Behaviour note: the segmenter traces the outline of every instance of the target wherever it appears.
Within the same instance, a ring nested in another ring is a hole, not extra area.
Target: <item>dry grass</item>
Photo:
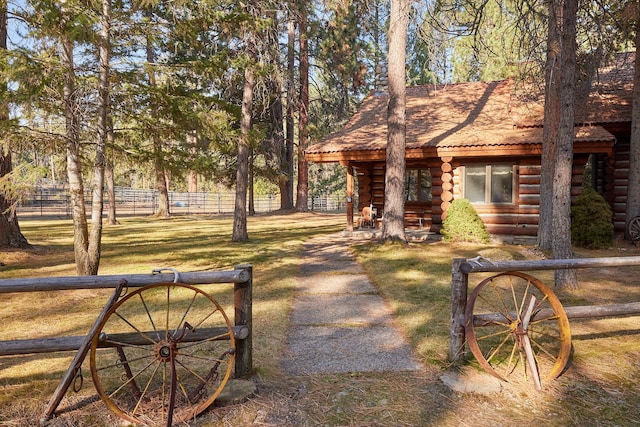
[[[529,247],[504,245],[458,245],[429,242],[405,246],[373,243],[356,243],[353,251],[396,313],[397,321],[426,367],[419,373],[396,372],[286,377],[279,366],[298,267],[302,243],[311,237],[340,230],[343,216],[303,214],[262,216],[250,219],[248,243],[231,244],[231,218],[179,217],[165,221],[142,218],[123,219],[121,226],[105,228],[101,274],[148,273],[152,268],[170,266],[186,271],[230,268],[241,263],[254,264],[254,380],[259,392],[244,403],[217,408],[201,415],[191,426],[487,426],[520,424],[624,426],[640,424],[636,408],[640,393],[640,340],[639,317],[571,322],[574,351],[568,371],[539,394],[527,383],[505,384],[501,392],[490,396],[458,394],[447,389],[438,377],[447,368],[451,258],[481,255],[491,259],[525,259],[540,256]],[[110,293],[69,292],[1,295],[0,339],[84,334]],[[0,426],[34,426],[73,355],[68,353],[0,358]],[[20,223],[27,238],[37,246],[32,250],[0,253],[0,278],[74,274],[71,221],[25,221]],[[581,290],[559,295],[565,306],[640,301],[640,268],[614,269],[582,270],[580,274]],[[51,424],[55,426],[113,426],[122,424],[95,395],[87,363],[84,370],[86,383],[79,394],[68,393],[62,405],[63,412]],[[640,255],[638,248],[626,247],[604,251],[579,251],[582,257]],[[228,307],[231,302],[229,291],[209,288]],[[551,284],[551,274],[535,272],[535,276]]]

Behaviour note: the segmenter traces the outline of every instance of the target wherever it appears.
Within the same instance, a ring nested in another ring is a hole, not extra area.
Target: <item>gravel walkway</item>
[[[331,373],[421,370],[422,366],[413,356],[411,348],[395,325],[391,310],[354,258],[349,248],[349,239],[339,233],[314,239],[305,244],[303,251],[304,263],[301,267],[297,285],[284,357],[282,363],[284,371],[292,375],[315,373]]]

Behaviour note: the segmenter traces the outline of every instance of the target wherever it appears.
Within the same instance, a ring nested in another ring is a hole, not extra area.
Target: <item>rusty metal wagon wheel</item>
[[[571,337],[568,319],[560,302],[551,289],[534,277],[521,272],[510,272],[496,275],[483,280],[473,291],[466,306],[465,319],[465,334],[470,349],[478,362],[485,370],[498,378],[507,381],[517,373],[533,379],[537,388],[541,389],[541,383],[555,378],[561,374],[569,359],[571,347]]]
[[[235,343],[231,324],[218,302],[202,290],[189,285],[174,283],[161,283],[142,287],[125,296],[110,309],[101,323],[92,343],[90,357],[92,378],[99,395],[112,411],[128,421],[145,425],[167,425],[192,419],[210,406],[224,387],[231,373],[235,355]]]
[[[631,219],[627,225],[627,233],[630,237],[631,241],[635,243],[640,242],[640,216],[638,216],[632,219]]]

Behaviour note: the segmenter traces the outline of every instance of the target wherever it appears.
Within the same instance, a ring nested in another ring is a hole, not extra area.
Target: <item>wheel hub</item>
[[[164,340],[156,344],[155,351],[155,355],[158,361],[167,362],[171,361],[172,351],[173,346],[173,354],[177,353],[177,348],[171,343]]]

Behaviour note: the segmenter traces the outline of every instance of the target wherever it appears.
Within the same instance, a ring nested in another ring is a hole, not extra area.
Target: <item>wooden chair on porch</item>
[[[369,228],[376,228],[376,223],[375,208],[371,205],[362,209],[361,214],[358,220],[358,228],[362,228],[366,226]]]

